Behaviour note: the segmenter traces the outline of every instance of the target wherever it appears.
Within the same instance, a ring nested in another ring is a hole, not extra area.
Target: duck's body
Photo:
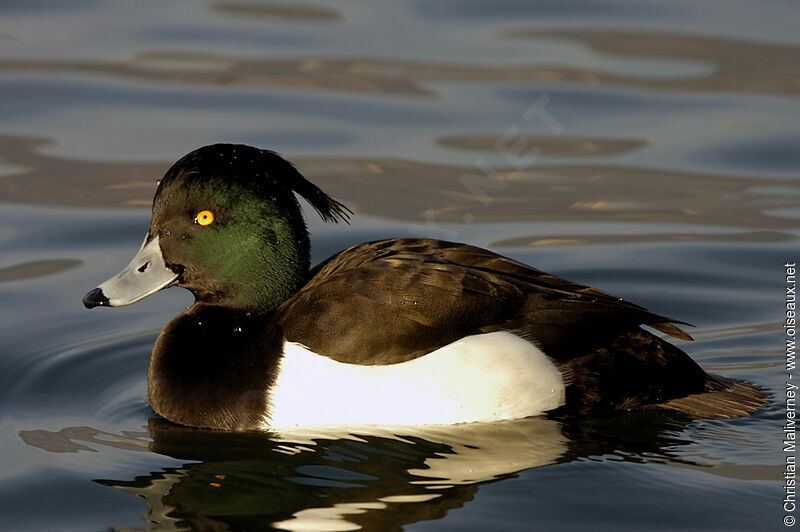
[[[680,338],[691,339],[670,320],[599,290],[565,281],[515,261],[469,245],[426,239],[392,239],[361,244],[342,251],[309,272],[308,238],[293,191],[307,199],[326,220],[346,219],[346,209],[299,175],[293,167],[273,153],[243,146],[217,145],[199,149],[175,164],[162,181],[154,201],[153,222],[142,249],[126,270],[85,297],[86,306],[129,304],[163,287],[178,284],[192,290],[198,302],[164,328],[154,348],[148,376],[149,400],[157,413],[179,424],[233,430],[260,429],[314,424],[439,424],[516,418],[552,412],[575,414],[664,406],[706,417],[743,415],[763,402],[758,389],[711,377],[678,348],[639,327],[644,324]]]

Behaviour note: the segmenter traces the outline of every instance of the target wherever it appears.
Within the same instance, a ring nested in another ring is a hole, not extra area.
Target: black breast
[[[276,327],[271,324],[270,316],[251,317],[245,314],[196,305],[169,323],[158,338],[151,359],[148,377],[148,392],[152,408],[165,418],[178,424],[227,430],[243,430],[260,428],[267,408],[267,392],[275,377],[275,368],[281,352],[282,338]]]

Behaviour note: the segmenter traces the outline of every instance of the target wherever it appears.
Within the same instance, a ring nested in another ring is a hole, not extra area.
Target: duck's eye
[[[202,226],[207,226],[214,222],[214,214],[209,210],[203,210],[197,214],[194,221],[198,224]]]

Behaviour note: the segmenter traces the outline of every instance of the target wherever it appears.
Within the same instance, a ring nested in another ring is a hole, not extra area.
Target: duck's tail
[[[747,415],[766,405],[769,397],[765,390],[741,381],[710,375],[682,350],[669,342],[645,330],[637,329],[625,333],[584,355],[568,360],[561,365],[567,382],[566,403],[561,411],[566,414],[590,414],[602,412],[666,409],[682,412],[696,418],[727,418]],[[662,331],[676,335],[677,329],[658,327]]]

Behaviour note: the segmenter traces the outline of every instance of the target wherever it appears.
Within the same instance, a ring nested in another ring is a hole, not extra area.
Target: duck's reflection
[[[151,421],[152,451],[181,459],[198,461],[180,469],[127,481],[98,481],[130,492],[148,501],[148,519],[160,526],[187,525],[192,529],[213,529],[223,523],[234,528],[256,529],[269,525],[290,530],[398,529],[404,524],[441,517],[472,499],[479,484],[527,468],[554,463],[567,451],[567,442],[557,422],[541,418],[513,422],[391,431],[387,429],[356,430],[350,433],[334,429],[270,434],[230,434],[184,429],[161,421]]]
[[[271,527],[289,530],[399,530],[401,525],[438,518],[470,501],[480,485],[527,469],[612,453],[626,460],[671,460],[667,447],[682,443],[676,436],[663,436],[680,428],[685,420],[653,412],[612,419],[566,423],[545,418],[424,428],[362,428],[345,432],[335,429],[299,430],[281,433],[224,433],[180,427],[152,418],[147,431],[112,434],[88,427],[72,427],[56,432],[41,430],[21,431],[20,436],[27,444],[53,452],[76,452],[100,445],[131,450],[149,451],[187,461],[185,465],[125,480],[101,479],[96,482],[128,492],[147,502],[146,522],[163,530],[261,529]]]

